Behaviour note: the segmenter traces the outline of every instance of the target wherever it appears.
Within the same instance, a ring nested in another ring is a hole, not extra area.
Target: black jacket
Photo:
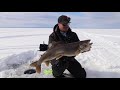
[[[49,45],[52,41],[57,41],[55,42],[60,41],[61,41],[65,43],[68,43],[75,42],[79,41],[79,39],[76,33],[71,31],[70,27],[67,33],[67,36],[66,37],[61,34],[59,29],[58,24],[56,24],[53,29],[53,33],[49,36],[49,43],[48,41]]]

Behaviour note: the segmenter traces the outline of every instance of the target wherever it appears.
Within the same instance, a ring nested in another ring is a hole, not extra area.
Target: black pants
[[[63,73],[66,69],[71,73],[73,77],[78,78],[86,78],[86,72],[84,68],[83,69],[81,65],[75,58],[71,57],[63,57],[58,60],[52,60],[51,62],[52,66],[53,76],[57,78],[58,76],[58,78],[62,77]]]

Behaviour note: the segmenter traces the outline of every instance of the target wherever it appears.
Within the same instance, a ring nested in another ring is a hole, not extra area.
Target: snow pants
[[[55,78],[62,78],[63,76],[63,74],[66,69],[71,73],[74,78],[86,78],[86,72],[84,68],[82,68],[81,64],[73,57],[67,57],[65,56],[63,57],[58,60],[53,60],[51,61],[52,69],[52,73]]]

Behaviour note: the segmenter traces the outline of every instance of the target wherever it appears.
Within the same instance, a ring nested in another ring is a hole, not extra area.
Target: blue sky
[[[58,17],[61,15],[66,15],[70,17],[71,17],[71,22],[70,26],[73,28],[77,28],[94,29],[120,29],[120,12],[0,12],[0,27],[53,27],[57,22]]]

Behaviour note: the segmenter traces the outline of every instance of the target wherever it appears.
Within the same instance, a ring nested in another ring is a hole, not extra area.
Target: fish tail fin
[[[37,66],[37,62],[39,61],[36,61],[32,63],[31,62],[30,66],[35,67]]]
[[[31,63],[30,66],[35,67],[36,67],[36,72],[39,73],[41,72],[41,65],[38,65],[37,63],[38,61]]]

